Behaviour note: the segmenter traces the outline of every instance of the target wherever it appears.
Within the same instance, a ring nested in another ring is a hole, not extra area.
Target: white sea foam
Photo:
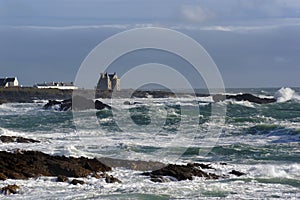
[[[255,105],[252,103],[248,101],[240,101],[230,100],[226,100],[227,102],[231,102],[233,104],[241,105],[247,107],[255,108]]]
[[[21,185],[20,194],[8,196],[0,196],[1,199],[89,199],[144,198],[126,195],[142,194],[165,195],[169,198],[196,199],[215,198],[242,199],[273,199],[272,194],[280,198],[293,199],[300,198],[299,187],[289,185],[284,183],[259,182],[259,178],[267,180],[278,179],[291,179],[297,182],[300,178],[300,164],[295,161],[295,163],[286,163],[274,160],[268,161],[251,160],[244,159],[243,164],[236,162],[234,160],[226,165],[212,164],[218,170],[213,172],[219,174],[228,174],[232,169],[248,173],[244,176],[238,177],[229,174],[229,178],[216,180],[205,180],[198,178],[192,181],[186,181],[163,183],[152,183],[149,177],[141,176],[140,172],[117,168],[108,173],[122,180],[123,184],[108,184],[102,179],[97,179],[89,177],[83,179],[87,184],[74,186],[67,183],[57,183],[55,177],[31,179],[27,180],[8,180],[0,182],[0,188],[10,184]],[[172,141],[174,133],[147,132],[143,129],[139,132],[132,131],[129,126],[127,131],[119,132],[107,131],[103,129],[94,131],[90,125],[91,119],[88,114],[92,111],[81,112],[80,119],[84,130],[73,130],[65,127],[68,123],[61,127],[57,127],[57,122],[48,122],[42,126],[53,126],[53,129],[29,131],[22,131],[22,127],[7,128],[8,124],[4,123],[0,131],[0,135],[10,135],[27,137],[43,141],[39,143],[20,144],[14,143],[1,143],[0,150],[11,151],[17,148],[21,149],[42,151],[46,153],[60,155],[93,157],[101,155],[108,156],[128,152],[128,159],[147,159],[143,147],[164,147],[160,141]],[[287,136],[277,135],[273,138],[262,135],[234,135],[234,131],[239,133],[248,128],[255,126],[258,122],[227,123],[223,128],[228,130],[219,139],[211,135],[212,142],[218,139],[218,145],[233,145],[237,143],[241,143],[259,147],[271,144],[274,140],[287,141],[299,141],[299,136],[287,134]],[[196,100],[201,101],[200,105],[205,105],[211,101],[211,97],[197,97],[195,102],[194,98],[140,99],[134,99],[142,104],[159,107],[154,116],[168,115],[164,105],[176,105],[176,102],[197,105]],[[42,110],[42,104],[5,104],[0,106],[0,113],[14,115],[33,114]],[[268,123],[275,123],[291,129],[295,128],[299,129],[299,120],[292,122],[288,120],[281,121],[275,118],[258,113],[255,118],[262,119]],[[133,99],[104,100],[109,104],[120,109],[126,109],[139,105],[123,105],[124,101]],[[194,124],[187,123],[181,134],[190,133]],[[204,146],[203,139],[194,139],[193,147]],[[195,162],[195,158],[207,159],[202,154],[188,157],[191,162]],[[202,126],[217,127],[221,126],[213,121],[209,121]],[[81,138],[76,141],[76,135],[85,136],[91,140],[85,144]],[[258,105],[247,102],[231,102],[250,107]],[[298,143],[289,143],[294,146],[295,151],[285,152],[289,154],[298,152]],[[53,111],[43,111],[42,117],[47,117],[49,113],[53,115]],[[60,115],[64,116],[69,113],[59,113],[55,112],[54,116],[60,119]],[[112,120],[109,118],[98,119],[101,123]],[[158,161],[169,162],[158,156]],[[187,147],[183,141],[173,141],[178,142]],[[298,99],[295,92],[292,99]],[[220,102],[217,104],[225,104],[229,102]],[[183,162],[181,158],[177,163]],[[128,120],[123,117],[121,120]],[[259,163],[252,164],[252,161]]]
[[[293,89],[289,88],[282,87],[281,89],[276,92],[274,96],[277,100],[277,102],[285,102],[291,100],[300,100],[300,97]]]

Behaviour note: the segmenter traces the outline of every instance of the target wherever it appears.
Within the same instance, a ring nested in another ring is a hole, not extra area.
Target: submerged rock
[[[111,106],[108,105],[98,100],[94,101],[90,99],[86,99],[85,97],[79,96],[74,96],[73,98],[64,100],[62,101],[53,100],[49,100],[47,104],[44,105],[44,109],[54,109],[60,111],[65,111],[74,110],[78,111],[83,110],[94,109],[101,110],[107,108],[107,109],[111,109]]]
[[[11,136],[2,136],[4,135],[0,136],[0,141],[4,143],[10,143],[14,142],[19,143],[38,143],[41,142],[33,139],[30,139],[21,137]]]
[[[277,102],[275,98],[262,98],[255,96],[251,94],[247,94],[247,93],[245,94],[229,95],[225,95],[219,94],[213,95],[213,99],[216,103],[217,102],[223,101],[227,99],[232,99],[238,101],[247,101],[259,104],[265,104]]]
[[[246,173],[241,172],[234,170],[233,170],[230,172],[228,173],[231,174],[235,175],[239,177],[239,176],[246,175]]]

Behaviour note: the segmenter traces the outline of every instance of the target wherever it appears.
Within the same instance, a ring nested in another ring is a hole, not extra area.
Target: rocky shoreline
[[[14,88],[0,88],[0,105],[4,103],[31,103],[37,100],[44,100],[48,99],[54,102],[59,99],[63,99],[67,102],[72,98],[73,94],[73,90],[46,89],[41,89],[24,87],[18,87]],[[154,98],[170,98],[183,97],[191,95],[190,93],[175,93],[171,91],[153,90],[138,90],[126,89],[119,91],[104,91],[84,90],[76,90],[75,95],[80,96],[88,96],[90,97],[95,96],[95,98],[145,98],[151,97]],[[222,94],[218,94],[212,95],[214,101],[216,102],[223,101],[227,99],[232,99],[238,101],[247,101],[259,104],[264,104],[277,102],[275,98],[261,98],[257,96],[250,94],[244,93],[246,94],[226,95]],[[207,94],[195,93],[195,96],[200,97],[207,97],[211,95]]]
[[[229,173],[238,176],[246,175],[244,173],[235,170],[223,175],[218,175],[210,171],[215,169],[209,165],[211,164],[193,163],[189,163],[185,165],[167,164],[158,162],[125,160],[109,158],[95,158],[91,159],[84,157],[74,158],[76,157],[70,157],[51,155],[38,151],[30,151],[17,149],[12,152],[0,151],[0,181],[4,181],[8,179],[21,179],[25,180],[31,178],[36,178],[43,176],[57,177],[57,182],[67,182],[74,185],[80,184],[84,184],[84,181],[76,178],[84,178],[90,176],[100,179],[104,179],[106,183],[122,183],[122,181],[117,178],[110,175],[108,173],[119,167],[139,171],[141,171],[140,175],[148,177],[153,182],[164,182],[188,180],[192,180],[196,177],[201,177],[205,179],[214,179],[227,178]],[[3,143],[35,143],[40,141],[21,137],[9,136],[0,136],[0,141]],[[8,185],[0,189],[0,193],[7,195],[17,193],[20,187],[16,185]]]

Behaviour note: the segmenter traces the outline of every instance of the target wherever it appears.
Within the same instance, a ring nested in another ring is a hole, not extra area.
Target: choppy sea
[[[176,98],[156,98],[106,99],[99,99],[112,106],[112,110],[103,110],[99,111],[91,110],[74,112],[68,111],[44,110],[43,106],[47,101],[37,101],[33,103],[9,103],[0,105],[0,135],[20,136],[40,140],[41,143],[24,144],[10,143],[0,143],[0,151],[12,151],[16,149],[36,150],[55,155],[98,157],[106,157],[137,160],[153,160],[168,163],[176,163],[180,164],[192,162],[210,163],[216,169],[215,174],[227,174],[233,169],[246,173],[245,176],[237,177],[233,175],[216,180],[207,180],[200,178],[180,182],[154,183],[147,177],[141,176],[139,171],[117,168],[108,173],[122,180],[122,184],[107,184],[104,180],[88,177],[83,179],[86,184],[82,185],[71,185],[67,183],[57,183],[55,177],[42,177],[26,180],[8,180],[0,182],[0,187],[10,184],[16,184],[20,186],[20,193],[8,196],[0,195],[0,199],[206,199],[300,199],[300,88],[285,88],[259,89],[229,89],[225,91],[231,94],[246,93],[268,98],[276,97],[277,102],[269,104],[258,104],[242,101],[227,100],[223,102],[214,103],[211,97],[199,97],[187,96]],[[219,109],[226,112],[218,112]]]

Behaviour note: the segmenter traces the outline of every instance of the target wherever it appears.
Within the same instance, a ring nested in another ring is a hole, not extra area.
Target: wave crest
[[[277,91],[274,96],[278,103],[279,102],[284,102],[292,100],[300,100],[300,96],[292,89],[287,87],[288,88],[283,87]]]

